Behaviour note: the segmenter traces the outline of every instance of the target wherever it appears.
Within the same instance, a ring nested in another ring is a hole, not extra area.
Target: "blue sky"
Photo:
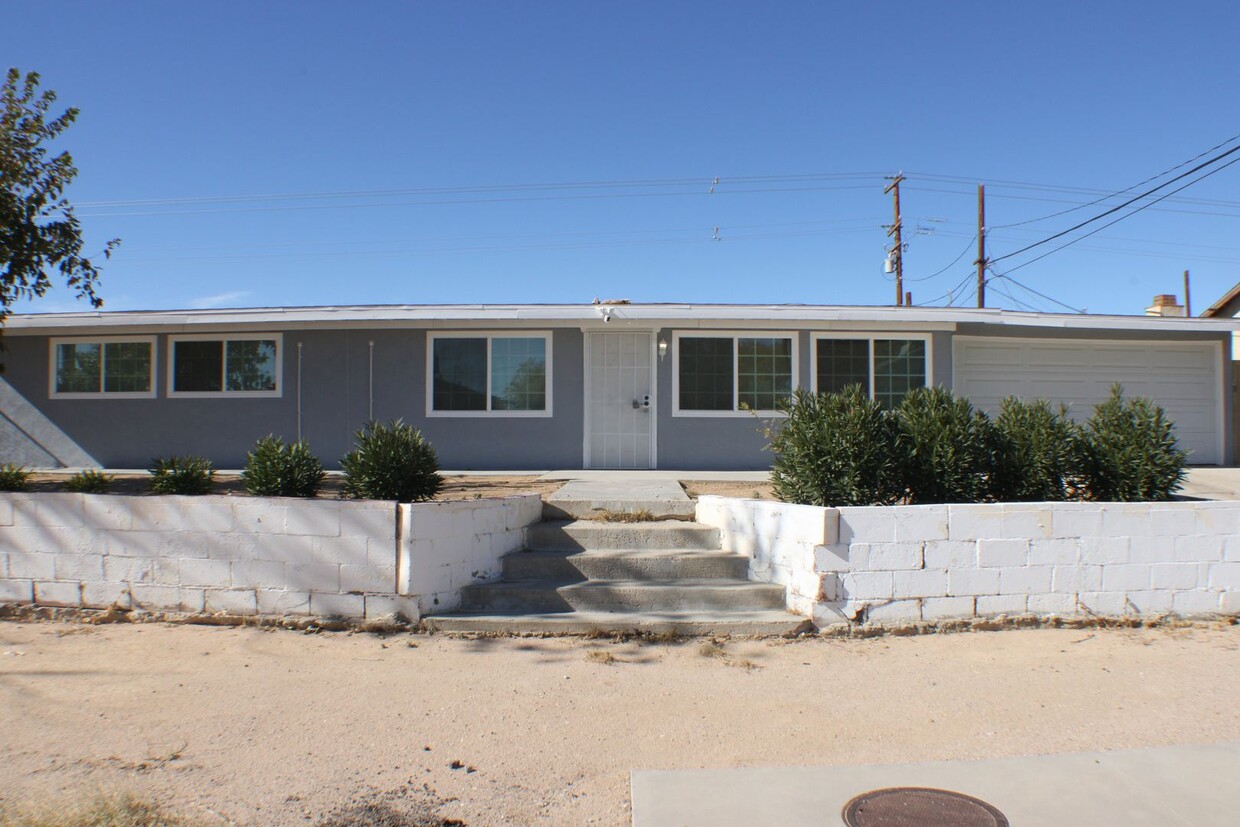
[[[994,258],[1069,227],[1115,201],[1007,229],[1130,186],[1240,134],[1240,6],[1227,2],[982,2],[794,3],[310,2],[112,3],[9,0],[0,37],[1,63],[35,71],[82,115],[63,140],[82,172],[70,191],[94,249],[114,235],[124,239],[101,283],[106,309],[378,303],[656,301],[891,304],[895,289],[881,270],[892,208],[883,177],[904,170],[905,275],[915,303],[974,303],[970,296],[977,182],[987,184],[988,253]],[[1181,271],[1192,270],[1194,310],[1200,311],[1240,279],[1240,163],[1147,210],[1009,276],[1065,305],[1094,312],[1139,313],[1154,293],[1181,292]],[[997,280],[987,292],[990,306],[1063,309],[1009,281]],[[23,310],[87,309],[62,290]],[[1050,246],[995,264],[1005,273]]]

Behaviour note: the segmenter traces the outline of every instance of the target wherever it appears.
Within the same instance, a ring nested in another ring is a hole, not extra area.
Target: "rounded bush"
[[[899,430],[898,453],[909,504],[982,502],[990,493],[997,443],[994,426],[984,412],[975,410],[967,399],[955,397],[948,389],[936,387],[915,389],[908,394],[894,411]]]
[[[304,440],[285,444],[281,438],[269,435],[259,440],[247,456],[247,464],[241,475],[247,494],[259,496],[314,497],[326,475],[321,461],[313,455]]]
[[[434,449],[418,430],[398,419],[385,424],[372,422],[355,434],[356,447],[341,460],[344,477],[343,494],[349,498],[391,500],[410,502],[428,500],[436,496],[442,485],[442,478],[438,473],[438,459]]]
[[[1109,398],[1098,405],[1084,428],[1082,441],[1081,483],[1084,495],[1089,499],[1104,501],[1157,501],[1169,499],[1181,485],[1186,473],[1187,453],[1179,449],[1174,432],[1174,426],[1161,407],[1144,398],[1123,399],[1122,386],[1115,384]]]
[[[13,492],[20,492],[29,490],[29,477],[31,472],[20,466],[13,464],[0,465],[0,491]]]
[[[149,470],[152,476],[149,486],[151,493],[158,494],[189,495],[200,495],[210,493],[216,471],[209,459],[190,456],[185,457],[173,456],[166,458],[157,458],[152,461],[152,466]]]
[[[786,502],[825,506],[890,504],[902,497],[895,449],[897,432],[893,417],[855,385],[839,393],[816,395],[799,388],[782,409],[786,417],[771,429],[769,449],[775,454],[771,476],[776,496]]]
[[[1047,400],[1021,401],[1013,396],[1002,400],[1000,411],[994,422],[998,443],[992,493],[996,499],[1004,501],[1061,501],[1070,498],[1076,491],[1078,484],[1076,479],[1080,465],[1080,428],[1067,417],[1066,407],[1055,411]]]
[[[113,477],[104,473],[90,469],[84,469],[65,480],[63,487],[65,491],[76,493],[100,494],[107,493],[111,485]]]

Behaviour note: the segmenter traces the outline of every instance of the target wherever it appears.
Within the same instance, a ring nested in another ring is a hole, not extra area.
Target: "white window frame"
[[[461,331],[427,332],[425,383],[425,409],[427,418],[548,418],[553,416],[553,364],[552,331],[462,330]],[[532,411],[492,410],[491,385],[492,340],[497,338],[503,339],[516,338],[540,338],[544,340],[546,385],[545,392],[545,409]],[[440,339],[486,339],[486,410],[470,411],[440,411],[434,409],[434,342]]]
[[[107,337],[58,337],[49,339],[49,399],[148,399],[157,397],[157,362],[158,356],[155,336],[111,336]],[[140,343],[149,344],[151,351],[150,390],[145,392],[109,392],[104,389],[104,345],[117,343],[136,344]],[[56,360],[57,350],[60,344],[99,344],[101,353],[100,372],[100,390],[93,392],[57,392]]]
[[[763,410],[741,409],[739,405],[739,347],[737,341],[742,338],[775,338],[786,339],[791,342],[791,389],[794,393],[800,386],[799,375],[799,332],[770,330],[750,331],[718,331],[694,330],[692,331],[673,331],[672,398],[672,417],[712,418],[730,418],[759,416],[764,418],[783,417],[784,413],[774,410]],[[720,338],[732,340],[733,409],[729,411],[711,411],[687,410],[680,407],[679,389],[680,379],[680,341],[687,338]]]
[[[168,339],[168,353],[166,373],[167,393],[168,398],[241,398],[245,399],[278,398],[283,396],[283,363],[284,359],[283,338],[282,333],[249,333],[239,334],[226,333],[222,334],[192,334],[170,335]],[[275,366],[275,389],[270,391],[230,391],[225,389],[227,366],[227,343],[235,341],[274,341],[276,345]],[[175,349],[177,343],[190,341],[220,341],[224,350],[223,371],[221,391],[175,391]]]
[[[870,399],[875,399],[875,371],[874,344],[875,340],[894,341],[921,341],[925,343],[925,388],[934,387],[933,364],[933,338],[930,334],[920,333],[842,331],[816,332],[811,335],[810,354],[811,365],[810,386],[814,393],[818,393],[818,366],[817,343],[821,340],[867,340],[869,344],[869,356],[868,361],[869,373],[868,382]]]

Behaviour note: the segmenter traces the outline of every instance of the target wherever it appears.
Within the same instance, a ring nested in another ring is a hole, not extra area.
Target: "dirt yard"
[[[277,826],[468,824],[622,825],[629,823],[629,771],[635,768],[825,765],[961,759],[1220,741],[1240,739],[1240,626],[1142,630],[1033,630],[872,639],[651,643],[577,639],[455,639],[443,636],[319,633],[144,624],[100,626],[3,622],[0,626],[0,797],[11,801],[78,796],[97,790],[132,790],[207,823]]]

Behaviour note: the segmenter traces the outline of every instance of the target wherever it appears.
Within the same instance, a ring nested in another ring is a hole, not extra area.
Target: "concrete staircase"
[[[565,503],[547,504],[543,522],[528,528],[527,549],[504,557],[500,581],[469,586],[462,590],[462,607],[455,613],[424,618],[428,628],[446,631],[583,634],[594,631],[690,634],[782,634],[797,628],[805,619],[785,611],[783,587],[747,580],[747,558],[720,550],[718,529],[683,520],[684,505],[652,512],[652,501],[644,500],[642,509],[654,517],[671,516],[678,518],[635,523],[556,519],[564,514]]]

